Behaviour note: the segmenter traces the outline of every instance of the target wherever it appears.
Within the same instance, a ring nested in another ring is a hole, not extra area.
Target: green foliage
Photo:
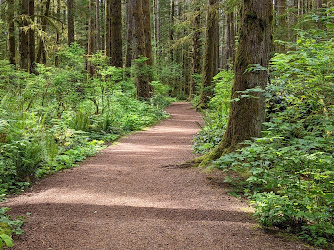
[[[205,125],[198,134],[194,137],[194,144],[193,148],[196,153],[204,154],[207,153],[219,144],[226,129],[227,119],[230,107],[230,101],[231,91],[234,75],[232,71],[227,71],[223,70],[217,74],[214,78],[215,86],[214,93],[214,97],[210,99],[209,105],[209,109],[206,113],[204,119]]]
[[[235,185],[237,192],[247,195],[253,203],[256,209],[255,215],[264,227],[276,227],[291,231],[314,245],[332,248],[334,244],[334,101],[334,75],[333,70],[334,56],[333,29],[321,30],[317,28],[299,32],[298,39],[295,45],[295,50],[282,54],[278,54],[272,59],[271,72],[271,83],[266,90],[267,104],[267,116],[264,125],[263,137],[244,142],[243,148],[229,154],[224,155],[214,162],[214,166],[230,174],[225,180]],[[333,15],[333,9],[329,9],[325,16],[306,16],[307,21],[314,20],[321,20],[324,27],[332,23]],[[196,147],[200,149],[208,144],[201,136],[197,136]],[[209,123],[208,127],[203,128],[201,132],[208,130],[210,134],[220,131]],[[314,26],[318,27],[319,23]]]
[[[0,248],[1,250],[3,246],[12,247],[13,245],[13,240],[11,236],[14,234],[19,235],[23,233],[21,229],[23,222],[21,218],[20,219],[12,220],[11,217],[6,215],[6,214],[9,210],[9,208],[4,207],[0,207]]]
[[[170,103],[165,97],[169,89],[159,82],[153,82],[155,95],[144,103],[135,98],[135,84],[133,78],[126,78],[122,69],[109,66],[106,57],[99,53],[89,59],[95,69],[95,75],[90,77],[84,69],[85,61],[84,50],[75,44],[58,52],[59,68],[37,65],[38,74],[34,75],[16,70],[5,61],[0,61],[0,122],[0,195],[22,190],[35,179],[62,169],[72,167],[89,156],[93,155],[103,147],[104,141],[113,141],[128,132],[141,129],[167,116],[163,109]]]

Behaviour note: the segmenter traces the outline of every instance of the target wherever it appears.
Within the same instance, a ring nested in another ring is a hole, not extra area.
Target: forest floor
[[[206,173],[201,169],[181,167],[176,166],[193,158],[191,142],[193,135],[200,130],[201,118],[188,103],[174,103],[166,110],[171,114],[170,118],[149,129],[131,135],[102,151],[95,157],[90,158],[76,168],[67,170],[44,179],[23,194],[8,199],[8,203],[0,204],[10,207],[13,215],[31,214],[24,225],[25,234],[16,238],[14,249],[52,250],[77,249],[188,249],[310,249],[300,243],[282,238],[273,233],[267,233],[260,229],[252,218],[252,210],[246,203],[228,195],[222,183],[221,173],[217,172]]]

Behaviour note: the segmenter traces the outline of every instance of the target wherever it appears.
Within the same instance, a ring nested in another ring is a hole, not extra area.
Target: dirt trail
[[[12,215],[31,213],[24,227],[26,233],[17,239],[15,249],[45,249],[81,249],[188,249],[308,249],[300,244],[287,241],[276,236],[267,234],[256,228],[256,223],[251,219],[248,206],[235,198],[226,195],[226,190],[210,185],[206,175],[201,170],[192,168],[174,168],[173,165],[181,163],[193,158],[191,146],[192,136],[199,130],[200,116],[186,103],[176,103],[167,108],[172,117],[145,131],[139,132],[121,140],[118,144],[105,149],[97,156],[82,163],[80,167],[59,173],[43,180],[28,192],[10,199],[6,205],[12,208]]]

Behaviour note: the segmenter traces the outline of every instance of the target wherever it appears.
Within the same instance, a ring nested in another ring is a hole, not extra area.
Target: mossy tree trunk
[[[28,0],[20,0],[20,5],[19,32],[19,63],[20,69],[27,70],[28,70],[28,44],[29,46],[28,39],[28,34],[24,29],[24,27],[28,25],[28,19],[27,21],[28,11]]]
[[[212,82],[215,71],[216,61],[216,48],[215,43],[216,39],[218,17],[218,0],[208,0],[208,6],[206,30],[206,38],[204,54],[203,61],[203,71],[202,69],[203,74],[202,79],[200,99],[199,108],[206,109],[209,101],[212,96],[213,98],[213,89]]]
[[[132,10],[133,24],[134,28],[133,31],[134,53],[134,58],[137,59],[141,57],[146,57],[145,42],[144,24],[143,9],[143,4],[142,0],[132,0]],[[143,69],[147,65],[146,61],[141,60],[137,60],[136,63],[137,72],[136,73],[136,83],[137,97],[140,99],[146,99],[150,97],[150,87],[148,79]]]
[[[36,59],[37,63],[43,62],[41,63],[46,64],[46,54],[45,43],[45,39],[44,39],[41,37],[39,41],[37,56],[38,57]],[[50,0],[46,0],[44,8],[45,8],[44,16],[43,16],[41,21],[42,31],[45,32],[47,27],[47,20],[49,16],[50,4]]]
[[[265,118],[265,99],[262,92],[252,92],[251,89],[258,88],[265,89],[268,79],[268,70],[249,70],[251,65],[257,64],[267,69],[269,62],[269,57],[272,39],[273,4],[271,0],[265,0],[261,1],[255,0],[243,0],[241,18],[239,37],[239,44],[236,55],[235,68],[235,76],[231,99],[236,101],[231,102],[231,107],[227,129],[219,146],[214,149],[202,162],[202,166],[206,164],[211,160],[219,158],[223,153],[227,153],[236,149],[239,143],[252,138],[261,136],[262,124]],[[250,91],[249,94],[253,97],[243,98],[241,96],[243,91]]]

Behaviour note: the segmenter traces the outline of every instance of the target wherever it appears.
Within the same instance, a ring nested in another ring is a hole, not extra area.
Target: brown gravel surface
[[[199,125],[202,121],[200,115],[194,111],[189,103],[174,103],[167,110],[172,117],[147,130],[136,133],[122,139],[117,145],[113,145],[104,150],[95,157],[89,159],[76,168],[59,173],[45,179],[23,194],[9,199],[5,205],[11,207],[11,214],[20,215],[30,212],[31,214],[24,226],[25,234],[17,239],[14,249],[58,249],[204,249],[309,249],[300,243],[288,241],[273,234],[267,234],[258,228],[251,216],[251,210],[246,204],[235,198],[228,196],[223,188],[212,185],[208,179],[217,178],[217,173],[208,174],[199,169],[174,167],[178,164],[194,158],[191,147],[192,136],[199,130]]]

